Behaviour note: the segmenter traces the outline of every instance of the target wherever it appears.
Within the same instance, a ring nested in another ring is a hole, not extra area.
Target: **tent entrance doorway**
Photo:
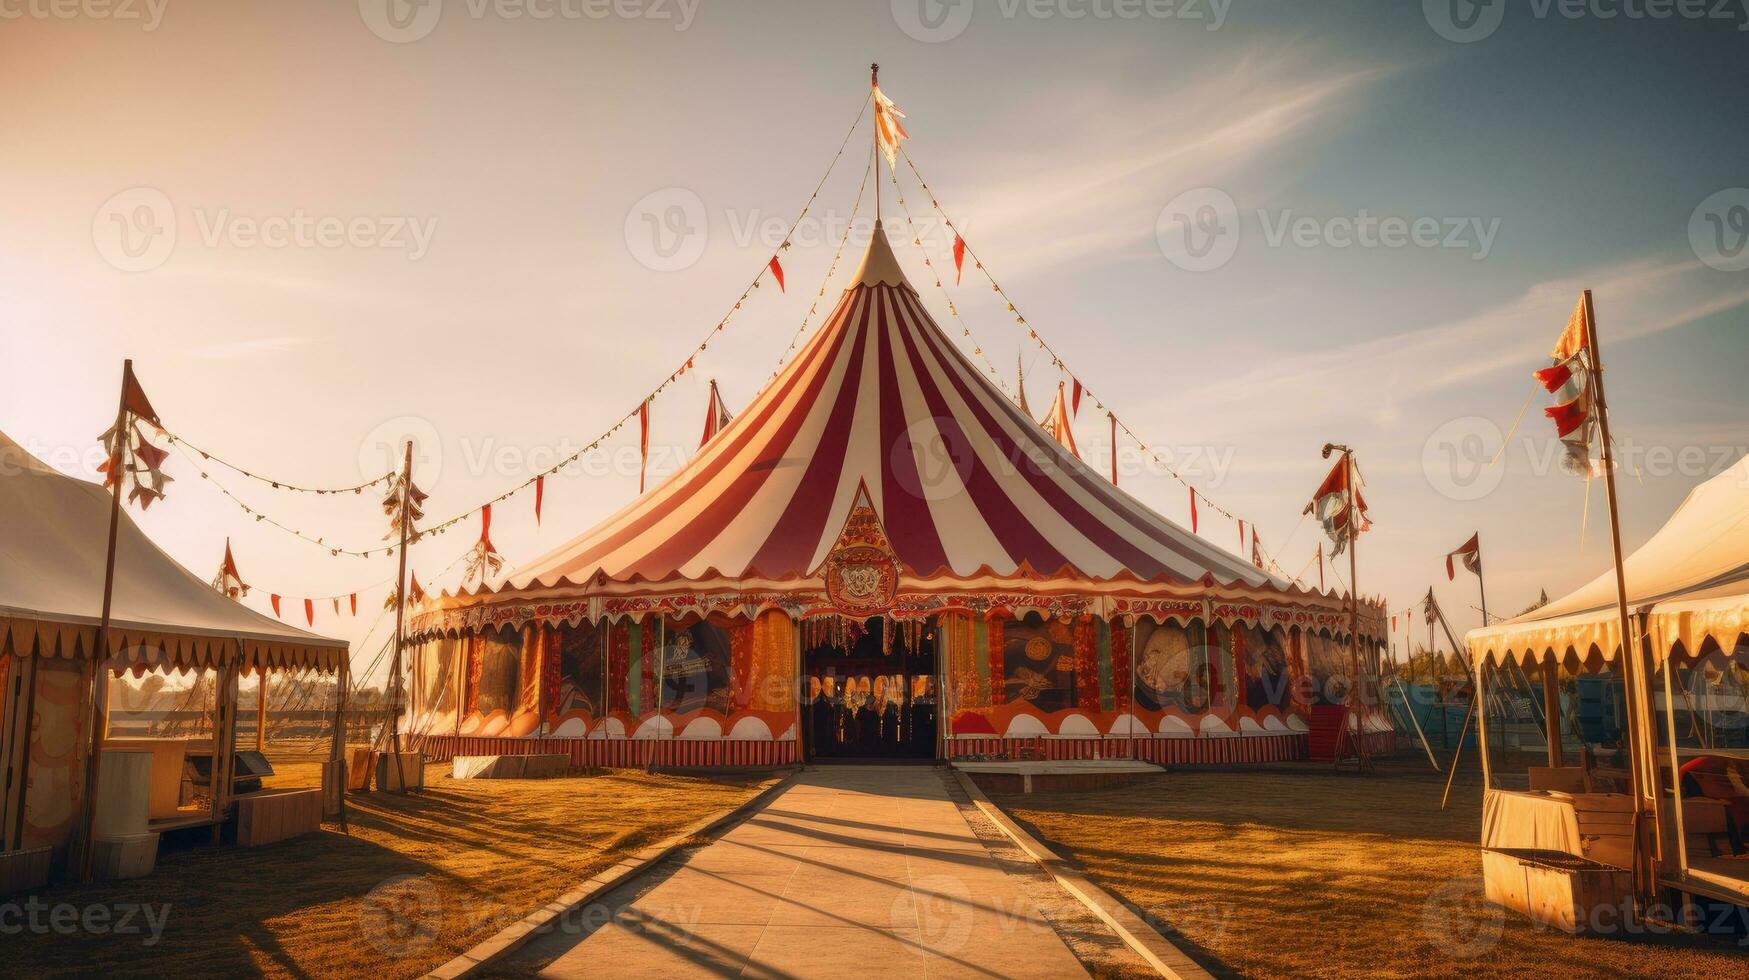
[[[803,693],[802,720],[808,761],[843,759],[933,759],[936,755],[938,704],[936,681],[935,625],[933,619],[913,630],[894,626],[893,622],[873,617],[839,643],[820,644],[803,650]]]

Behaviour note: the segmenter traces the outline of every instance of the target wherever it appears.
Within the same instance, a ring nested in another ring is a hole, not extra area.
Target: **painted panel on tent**
[[[665,711],[684,713],[709,708],[726,715],[731,709],[730,667],[731,663],[731,642],[727,629],[707,621],[701,621],[681,630],[669,623],[669,643],[664,653],[662,706]]]
[[[522,639],[520,632],[513,628],[506,628],[499,631],[484,633],[480,638],[480,668],[477,692],[476,711],[483,715],[497,711],[510,712],[516,709]]]
[[[1003,628],[1003,673],[1006,701],[1027,703],[1046,713],[1073,707],[1076,683],[1097,685],[1097,677],[1077,677],[1072,625],[1044,619],[1031,613],[1026,619],[1008,619]]]
[[[423,689],[419,696],[422,713],[451,716],[456,708],[456,672],[460,646],[464,641],[454,638],[444,637],[424,644],[420,649]]]
[[[1314,684],[1313,704],[1342,704],[1349,684],[1350,655],[1345,643],[1321,634],[1308,634],[1305,639],[1307,646],[1307,668]]]
[[[558,633],[558,648],[560,676],[557,700],[552,715],[558,718],[570,713],[580,713],[591,718],[599,717],[603,688],[603,628],[596,624],[583,623],[575,627],[561,626]]]
[[[43,658],[38,660],[34,722],[31,734],[30,759],[22,841],[24,847],[52,846],[55,850],[55,860],[62,860],[73,830],[74,818],[83,794],[83,727],[81,705],[87,682],[77,664]]]
[[[1266,631],[1253,626],[1245,625],[1246,704],[1254,709],[1266,706],[1285,708],[1290,704],[1292,679],[1287,652],[1287,638],[1280,626]]]
[[[1188,631],[1176,623],[1156,623],[1148,619],[1140,619],[1134,627],[1136,655],[1136,699],[1138,707],[1152,711],[1175,709],[1188,713],[1199,713],[1208,707],[1206,687],[1195,680],[1195,662]]]

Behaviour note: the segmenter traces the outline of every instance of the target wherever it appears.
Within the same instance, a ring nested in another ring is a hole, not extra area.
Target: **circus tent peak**
[[[913,578],[990,576],[1193,582],[1206,580],[1286,589],[1286,584],[1164,519],[1082,463],[995,387],[937,326],[901,269],[878,221],[862,262],[828,318],[783,370],[683,468],[595,528],[510,575],[507,587],[517,590],[594,582],[729,579],[789,580],[816,576],[851,512],[859,484],[865,487],[902,571]]]

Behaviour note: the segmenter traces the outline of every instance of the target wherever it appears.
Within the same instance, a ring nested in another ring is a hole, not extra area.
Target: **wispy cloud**
[[[1293,162],[1281,169],[1273,161],[1304,159],[1283,148],[1325,132],[1332,118],[1361,109],[1360,94],[1394,71],[1382,66],[1336,68],[1258,51],[1227,70],[1177,84],[1168,92],[1111,92],[1094,111],[1099,118],[1080,120],[1091,143],[1075,139],[1068,148],[1054,141],[1023,172],[983,184],[957,204],[957,215],[977,230],[978,237],[999,260],[1006,275],[1078,258],[1101,257],[1150,238],[1157,211],[1178,192],[1213,185],[1242,198],[1262,197],[1292,178]]]

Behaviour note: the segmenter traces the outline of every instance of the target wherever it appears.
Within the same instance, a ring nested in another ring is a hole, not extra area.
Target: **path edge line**
[[[1016,823],[1003,809],[989,800],[966,773],[955,768],[954,775],[973,803],[1014,843],[1054,879],[1056,883],[1108,926],[1119,938],[1163,977],[1179,980],[1212,980],[1212,975],[1145,920],[1134,909],[1096,884]]]
[[[631,882],[677,851],[691,838],[713,832],[764,806],[793,783],[801,775],[798,767],[741,804],[700,819],[659,843],[643,849],[596,874],[579,886],[568,891],[423,976],[428,980],[459,980],[502,960],[571,912],[595,901],[611,891]]]

